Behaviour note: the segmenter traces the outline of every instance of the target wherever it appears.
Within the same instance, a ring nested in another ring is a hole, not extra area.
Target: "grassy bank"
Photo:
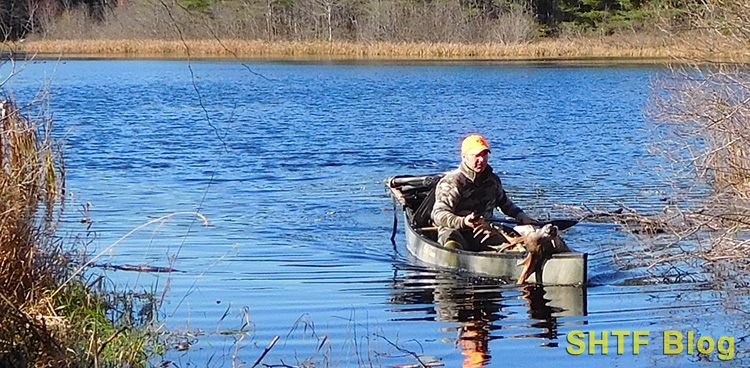
[[[54,234],[64,195],[64,166],[58,143],[51,137],[52,121],[39,103],[21,108],[12,100],[0,96],[0,314],[3,319],[0,325],[0,367],[76,367],[123,366],[138,367],[147,365],[148,352],[160,349],[149,329],[137,326],[132,307],[133,297],[127,298],[100,290],[96,293],[91,283],[75,271],[80,263]]]
[[[31,53],[37,53],[41,56],[66,57],[84,56],[89,57],[154,57],[257,58],[322,58],[345,59],[489,59],[498,60],[623,59],[641,60],[648,62],[670,60],[676,58],[718,60],[750,60],[748,50],[731,48],[706,51],[686,45],[667,43],[656,37],[640,37],[637,42],[622,36],[591,38],[547,39],[534,42],[510,44],[494,43],[481,43],[475,44],[457,43],[407,42],[376,42],[372,43],[311,41],[300,42],[290,41],[279,41],[275,42],[228,39],[190,40],[184,41],[150,40],[45,40],[8,44],[11,49]]]

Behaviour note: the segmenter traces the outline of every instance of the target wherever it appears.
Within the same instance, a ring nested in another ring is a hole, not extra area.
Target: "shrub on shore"
[[[750,148],[750,72],[747,67],[750,21],[747,17],[750,0],[727,1],[707,0],[695,5],[691,14],[683,14],[681,21],[697,31],[689,39],[680,33],[672,36],[674,42],[689,45],[704,55],[711,55],[722,49],[739,50],[735,58],[728,58],[721,63],[713,62],[694,53],[690,56],[675,56],[676,63],[652,80],[652,93],[647,111],[654,140],[653,151],[665,159],[664,171],[671,189],[662,208],[655,209],[655,214],[648,216],[630,216],[637,229],[650,228],[645,232],[660,233],[656,238],[642,238],[652,253],[637,257],[647,261],[650,268],[661,268],[673,273],[680,273],[679,268],[693,269],[696,264],[709,271],[730,270],[746,273],[749,265],[747,254],[750,250]]]
[[[249,1],[216,2],[200,9],[184,6],[179,3],[153,0],[137,0],[113,8],[101,22],[92,19],[84,8],[65,10],[59,17],[45,17],[47,23],[32,37],[48,40],[136,39],[147,40],[212,39],[232,39],[278,41],[398,42],[476,42],[514,43],[531,41],[536,35],[537,25],[530,8],[522,6],[500,8],[491,15],[475,10],[467,9],[460,0],[447,0],[431,2],[387,1],[336,2],[332,0],[303,0],[261,3]]]

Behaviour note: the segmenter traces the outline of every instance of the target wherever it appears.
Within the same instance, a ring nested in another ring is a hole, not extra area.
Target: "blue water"
[[[28,102],[46,79],[58,137],[64,140],[68,195],[61,234],[69,245],[84,245],[91,255],[102,252],[100,263],[170,265],[181,271],[170,275],[92,269],[108,275],[115,286],[167,292],[160,319],[172,333],[171,342],[190,342],[188,350],[170,350],[164,358],[182,367],[253,365],[275,336],[281,336],[262,363],[343,367],[398,366],[438,360],[448,367],[471,366],[477,351],[485,366],[658,366],[747,365],[747,293],[698,282],[663,284],[643,280],[647,273],[625,255],[640,247],[636,239],[607,224],[580,223],[564,235],[570,247],[590,253],[589,288],[565,290],[525,287],[424,266],[407,254],[401,228],[393,245],[390,240],[394,214],[382,182],[387,176],[447,171],[458,165],[460,139],[472,132],[484,133],[493,149],[489,159],[514,201],[536,218],[564,216],[567,206],[613,209],[620,204],[651,212],[669,192],[656,169],[661,163],[646,151],[651,140],[642,111],[649,95],[649,81],[662,71],[657,67],[533,65],[350,64],[250,62],[244,66],[236,62],[196,61],[39,61],[29,65],[4,87]],[[735,336],[737,349],[732,360],[719,362],[718,353],[665,355],[661,344],[664,330],[695,331],[696,336]],[[576,330],[587,332],[649,330],[650,334],[638,355],[632,354],[631,336],[625,339],[625,353],[618,356],[616,338],[610,335],[607,354],[569,355],[567,333]],[[209,218],[208,227],[190,215],[180,214],[155,222],[117,241],[146,222],[175,213],[197,211]],[[93,222],[88,236],[78,218],[88,215]]]

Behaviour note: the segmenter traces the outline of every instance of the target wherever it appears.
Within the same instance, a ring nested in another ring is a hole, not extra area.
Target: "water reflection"
[[[446,271],[396,268],[391,286],[392,290],[388,303],[401,306],[390,311],[404,315],[393,319],[397,321],[412,321],[427,320],[453,323],[449,326],[440,328],[441,332],[455,336],[440,339],[447,343],[453,343],[463,356],[463,368],[486,366],[491,360],[490,341],[502,339],[543,339],[542,346],[558,348],[558,319],[562,317],[585,316],[587,312],[586,299],[586,289],[581,287],[526,285],[519,287],[497,279],[468,276]]]

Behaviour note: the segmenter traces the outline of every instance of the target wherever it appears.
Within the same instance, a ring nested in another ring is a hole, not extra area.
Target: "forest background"
[[[672,35],[698,30],[695,20],[706,13],[706,3],[697,0],[329,0],[3,0],[0,29],[7,40],[30,41],[17,49],[40,52],[131,54],[165,54],[184,53],[182,42],[192,42],[192,53],[210,55],[336,55],[364,57],[497,57],[501,58],[574,57],[629,57],[644,58],[695,55],[696,51]],[[195,44],[202,40],[221,40],[227,43]]]

